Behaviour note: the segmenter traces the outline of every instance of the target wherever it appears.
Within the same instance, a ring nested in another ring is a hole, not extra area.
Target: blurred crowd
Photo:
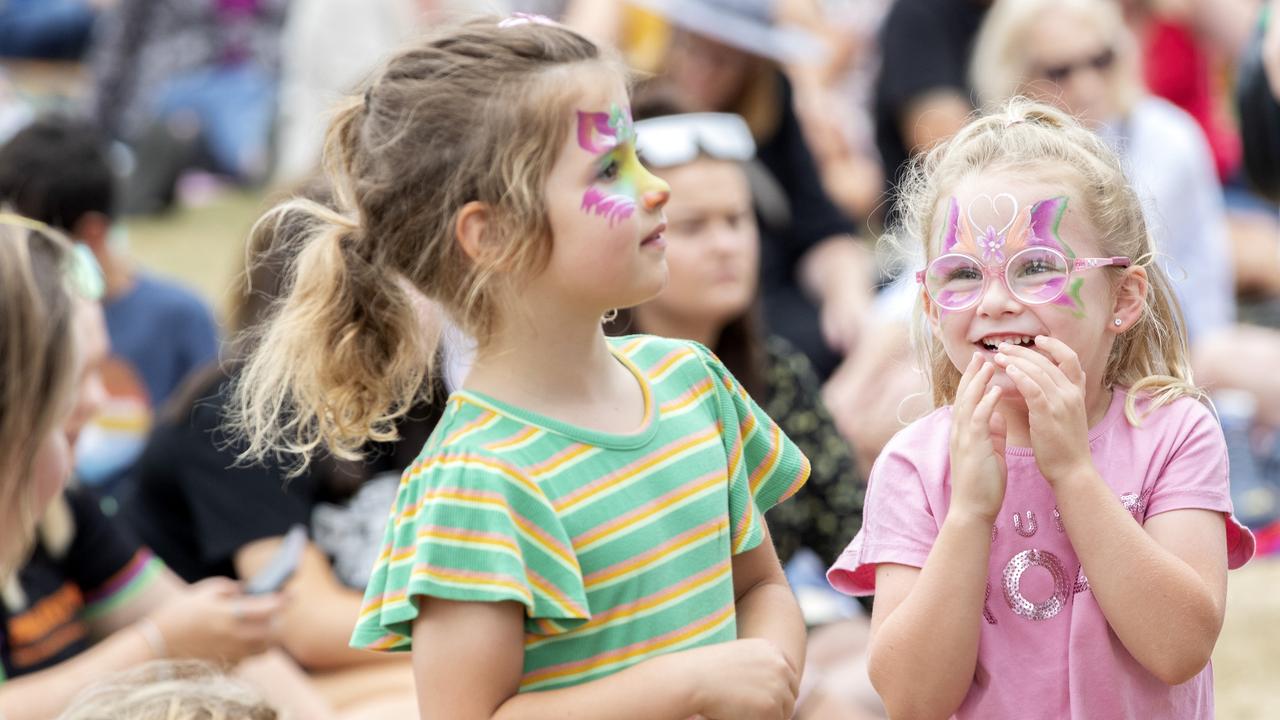
[[[916,259],[900,251],[894,187],[912,157],[954,133],[983,109],[1020,94],[1053,104],[1083,119],[1121,155],[1180,299],[1199,382],[1209,390],[1228,442],[1235,513],[1257,533],[1260,552],[1280,549],[1280,46],[1280,1],[1248,0],[536,0],[0,0],[0,225],[34,221],[72,239],[98,287],[71,312],[71,333],[86,355],[65,437],[73,445],[76,481],[35,520],[37,540],[12,569],[0,562],[0,718],[205,717],[140,713],[146,699],[112,685],[79,702],[121,708],[116,715],[79,715],[70,701],[88,681],[130,667],[177,686],[222,690],[243,717],[274,717],[270,705],[304,718],[416,717],[408,656],[388,657],[346,647],[355,620],[401,470],[410,464],[443,410],[439,403],[413,409],[399,427],[402,440],[374,448],[364,463],[327,458],[296,479],[280,467],[236,465],[237,447],[221,433],[228,388],[240,370],[245,343],[278,296],[294,248],[246,246],[232,307],[217,315],[207,299],[134,263],[123,227],[129,215],[154,215],[230,187],[328,200],[319,171],[328,108],[361,85],[390,51],[434,24],[479,11],[544,13],[613,48],[636,70],[633,106],[647,163],[669,182],[669,286],[661,296],[610,321],[609,332],[689,337],[711,348],[813,462],[811,484],[768,516],[773,537],[812,629],[806,691],[798,718],[882,717],[870,684],[856,682],[866,630],[862,606],[827,589],[823,573],[860,526],[865,477],[887,439],[932,406],[914,357],[909,318],[917,311]],[[264,569],[295,523],[310,531],[301,562],[282,593],[248,596],[239,583]],[[157,656],[236,666],[227,688],[187,683],[202,666],[148,667]],[[455,388],[466,369],[467,341],[450,341],[441,389]]]

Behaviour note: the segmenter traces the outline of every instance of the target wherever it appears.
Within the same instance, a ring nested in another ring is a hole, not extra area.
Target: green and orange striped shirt
[[[708,350],[694,343],[642,335],[609,339],[615,356],[635,374],[645,392],[645,420],[638,433],[622,435],[596,432],[540,416],[466,390],[453,393],[446,412],[415,464],[404,473],[388,527],[384,549],[374,568],[351,645],[376,650],[409,650],[419,594],[459,601],[516,601],[525,606],[525,650],[521,692],[581,684],[661,654],[736,639],[731,557],[756,547],[764,536],[763,512],[796,492],[808,478],[808,461]]]

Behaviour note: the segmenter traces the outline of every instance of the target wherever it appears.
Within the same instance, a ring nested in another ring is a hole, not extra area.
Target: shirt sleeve
[[[1254,536],[1234,518],[1230,496],[1227,448],[1221,428],[1208,409],[1195,400],[1185,399],[1177,402],[1187,409],[1180,425],[1178,436],[1159,476],[1146,499],[1145,519],[1171,510],[1200,509],[1223,512],[1225,516],[1229,565],[1233,569],[1241,566],[1252,557],[1255,545]],[[1163,409],[1165,413],[1175,412],[1177,406]]]
[[[876,461],[869,477],[862,527],[828,572],[828,580],[835,589],[850,595],[872,595],[875,590],[875,568],[878,563],[893,563],[922,568],[938,533],[939,520],[934,515],[918,468],[906,451],[903,432],[898,434]]]
[[[559,634],[578,626],[590,618],[581,571],[574,549],[555,509],[540,488],[513,467],[474,450],[459,448],[432,454],[404,474],[386,533],[383,550],[375,564],[351,643],[353,647],[394,651],[411,649],[412,624],[418,614],[418,595],[464,602],[517,602],[524,606],[526,618],[545,634]]]
[[[164,566],[121,522],[104,514],[98,497],[86,488],[71,488],[64,495],[75,530],[74,537],[65,557],[67,572],[83,592],[85,606],[81,614],[86,619],[98,617],[118,607],[154,582]]]
[[[763,540],[765,527],[763,513],[796,493],[808,479],[810,468],[808,460],[770,417],[756,404],[723,364],[707,348],[694,343],[715,384],[721,432],[728,460],[729,513],[733,555],[752,550]]]

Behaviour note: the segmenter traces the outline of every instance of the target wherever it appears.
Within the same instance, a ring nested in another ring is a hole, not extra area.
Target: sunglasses
[[[725,113],[691,113],[650,118],[635,123],[637,152],[647,167],[658,169],[690,163],[703,154],[716,159],[746,162],[755,156],[755,143],[746,122],[737,115]]]
[[[93,301],[101,300],[105,293],[105,280],[100,266],[89,248],[83,244],[62,240],[62,234],[41,222],[12,213],[0,212],[0,224],[6,225],[40,233],[56,242],[68,242],[70,250],[65,257],[64,273],[69,286],[75,292],[84,298]]]
[[[917,282],[923,284],[930,299],[941,308],[952,311],[964,310],[976,305],[985,294],[993,275],[1000,275],[1011,296],[1023,304],[1038,305],[1053,302],[1062,296],[1069,286],[1072,273],[1105,266],[1129,267],[1131,260],[1126,257],[1068,259],[1062,252],[1046,247],[1028,247],[1014,254],[1002,264],[984,264],[975,257],[961,253],[948,253],[935,258],[925,269],[916,273]]]
[[[1041,75],[1046,79],[1057,84],[1061,84],[1067,81],[1078,71],[1090,68],[1099,73],[1105,73],[1115,64],[1116,54],[1114,48],[1108,48],[1095,55],[1079,62],[1042,66]]]

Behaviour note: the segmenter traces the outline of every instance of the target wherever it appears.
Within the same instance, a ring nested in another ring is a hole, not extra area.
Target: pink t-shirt
[[[1145,670],[1126,650],[1108,626],[1059,518],[1053,492],[1038,470],[1031,448],[1009,447],[1006,453],[1008,478],[1006,494],[993,537],[974,684],[956,714],[957,719],[1038,718],[1102,720],[1126,718],[1201,719],[1213,716],[1212,667],[1185,683],[1170,687]],[[1088,433],[1093,460],[1100,475],[1139,522],[1166,511],[1195,508],[1225,513],[1229,568],[1241,567],[1254,552],[1254,537],[1231,516],[1225,443],[1219,426],[1207,408],[1193,399],[1180,399],[1146,417],[1137,429],[1124,416],[1125,393],[1118,389],[1106,416]],[[878,458],[870,476],[862,529],[827,574],[837,590],[856,595],[873,594],[876,563],[889,562],[922,568],[947,513],[950,492],[949,455],[951,408],[944,406],[895,435]]]

